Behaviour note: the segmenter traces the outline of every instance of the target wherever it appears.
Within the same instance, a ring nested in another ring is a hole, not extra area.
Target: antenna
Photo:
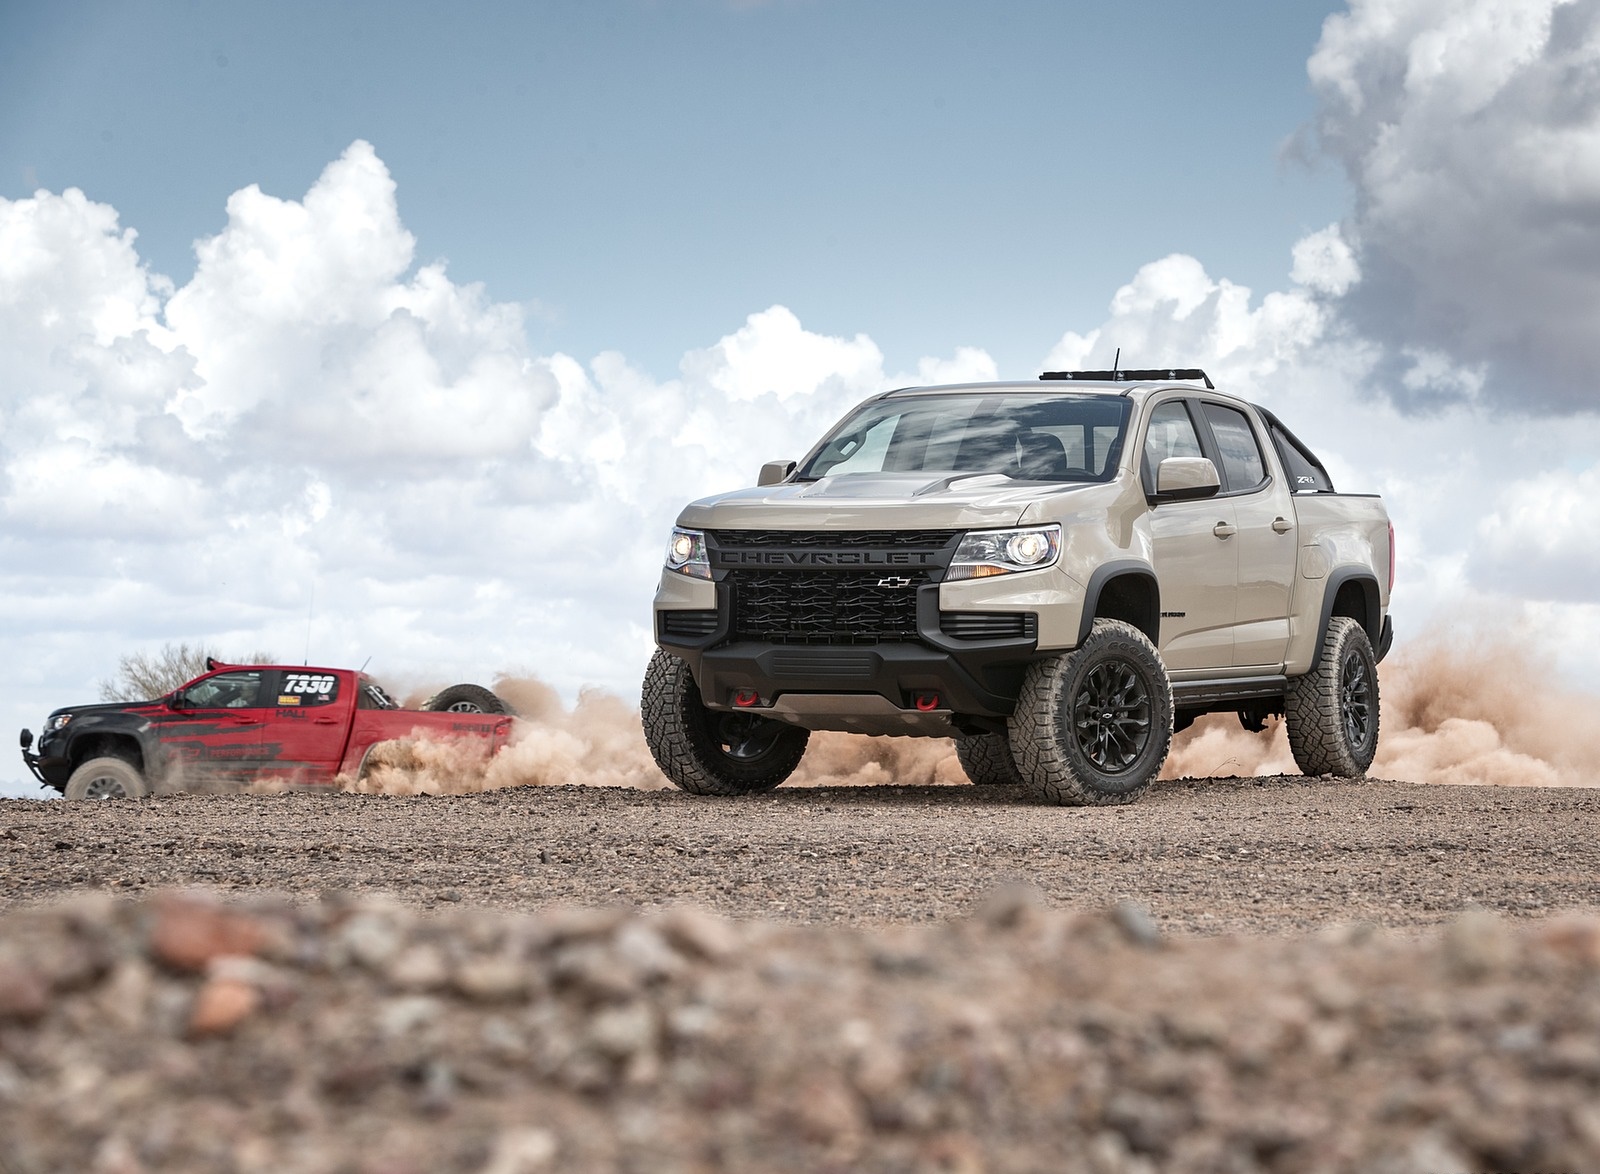
[[[309,649],[311,641],[312,627],[312,621],[314,613],[315,591],[315,579],[313,578],[310,587],[310,598],[308,605],[307,632],[304,665],[309,666]]]
[[[1120,346],[1116,349],[1113,366],[1113,374],[1120,368]]]
[[[363,673],[372,658],[370,654],[363,662],[359,669],[357,670],[358,674]]]

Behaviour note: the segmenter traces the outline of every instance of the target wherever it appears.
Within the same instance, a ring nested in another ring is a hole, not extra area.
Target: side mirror
[[[1216,495],[1221,490],[1221,482],[1215,466],[1210,459],[1201,457],[1169,457],[1159,463],[1156,478],[1156,500],[1161,501],[1175,501],[1203,499]]]
[[[28,728],[22,728],[20,735],[20,745],[23,752],[25,753],[30,750],[34,740],[34,736]]]
[[[779,484],[785,481],[794,471],[796,467],[796,462],[792,460],[767,461],[762,467],[757,482],[758,487]]]
[[[167,708],[174,710],[182,710],[191,708],[186,692],[182,689],[178,689],[168,696],[166,703]]]

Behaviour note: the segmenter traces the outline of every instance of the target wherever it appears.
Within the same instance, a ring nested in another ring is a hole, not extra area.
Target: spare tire
[[[499,697],[487,688],[473,684],[457,684],[442,690],[424,703],[422,709],[426,711],[495,714],[508,714],[512,712],[509,706]]]

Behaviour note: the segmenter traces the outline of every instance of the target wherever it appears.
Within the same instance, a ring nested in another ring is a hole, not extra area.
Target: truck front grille
[[[906,579],[877,572],[810,572],[734,570],[727,575],[733,594],[733,638],[793,644],[867,644],[917,640],[917,585],[927,579],[920,575],[910,576],[910,586],[880,586],[880,579],[903,583]]]

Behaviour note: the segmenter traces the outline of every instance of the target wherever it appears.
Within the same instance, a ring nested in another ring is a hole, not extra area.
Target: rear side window
[[[1332,482],[1318,460],[1303,447],[1297,439],[1274,420],[1268,422],[1269,433],[1287,474],[1292,493],[1334,492]]]
[[[1264,458],[1247,417],[1240,411],[1221,405],[1207,402],[1201,406],[1216,441],[1223,464],[1223,473],[1229,492],[1237,492],[1257,488],[1266,481]]]
[[[289,672],[284,674],[277,697],[277,706],[309,708],[332,704],[338,696],[338,677],[333,674],[309,672]]]

